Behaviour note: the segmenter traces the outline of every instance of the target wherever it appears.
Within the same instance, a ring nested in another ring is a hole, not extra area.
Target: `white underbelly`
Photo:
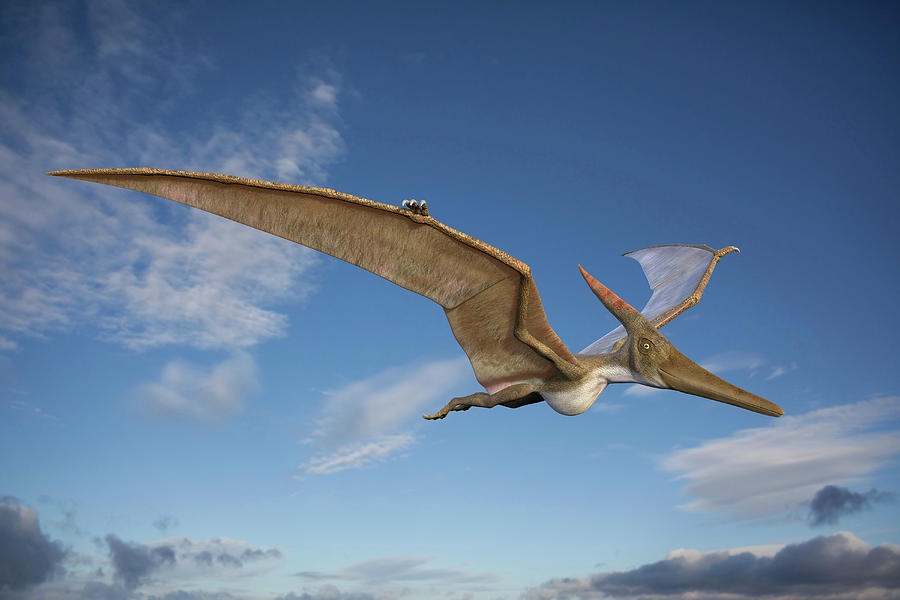
[[[585,377],[573,387],[563,391],[554,392],[541,390],[540,394],[549,405],[557,412],[569,416],[578,415],[590,408],[607,385],[608,380],[598,375]]]

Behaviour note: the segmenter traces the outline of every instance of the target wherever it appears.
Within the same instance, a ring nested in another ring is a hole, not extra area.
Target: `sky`
[[[0,598],[18,600],[446,600],[900,598],[900,407],[896,225],[900,216],[900,9],[890,2],[614,3],[86,2],[0,2]],[[433,216],[530,264],[551,327],[576,352],[618,325],[582,281],[578,263],[629,303],[642,306],[650,292],[638,263],[620,254],[659,243],[740,247],[721,260],[700,303],[661,330],[684,354],[727,380],[785,408],[780,420],[689,395],[626,384],[610,385],[587,413],[567,418],[545,404],[454,413],[441,422],[420,419],[452,399],[481,390],[438,305],[351,265],[212,215],[144,194],[44,175],[54,169],[139,167],[218,173],[333,189],[393,205],[425,199]]]

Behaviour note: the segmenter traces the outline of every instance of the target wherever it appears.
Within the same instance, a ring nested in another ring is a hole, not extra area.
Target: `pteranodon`
[[[512,409],[543,401],[564,416],[586,412],[609,383],[631,382],[705,397],[770,416],[783,416],[781,407],[717,377],[685,357],[657,329],[698,302],[718,259],[738,248],[675,244],[649,247],[626,254],[640,262],[654,292],[640,313],[578,266],[591,291],[622,325],[575,355],[571,353],[548,324],[529,266],[495,248],[449,227],[430,216],[425,203],[405,202],[401,208],[326,189],[266,182],[215,174],[137,168],[54,171],[48,174],[116,186],[159,196],[213,213],[328,254],[358,266],[442,305],[453,333],[469,359],[478,380],[486,391],[454,399],[427,420],[444,418],[449,412],[501,405]]]

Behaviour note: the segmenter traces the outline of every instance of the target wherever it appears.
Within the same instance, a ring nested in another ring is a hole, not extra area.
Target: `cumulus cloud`
[[[173,566],[176,560],[173,546],[165,545],[151,548],[145,545],[124,542],[114,535],[109,534],[105,538],[114,570],[115,578],[123,583],[126,589],[134,589],[143,583],[157,571],[167,566]]]
[[[804,599],[809,598],[831,598],[836,600],[896,598],[900,589],[900,546],[886,543],[872,548],[850,533],[843,532],[783,547],[771,556],[757,555],[752,552],[679,550],[671,553],[663,560],[632,569],[577,578],[553,579],[526,593],[525,600],[626,598],[702,600],[720,598],[739,600],[754,598]]]
[[[178,537],[141,544],[126,542],[114,535],[106,535],[105,540],[108,549],[116,586],[96,587],[95,594],[107,593],[112,594],[118,593],[116,588],[123,588],[130,592],[149,584],[156,578],[164,578],[167,584],[176,584],[180,581],[188,582],[199,578],[213,576],[220,582],[233,574],[244,578],[262,573],[260,568],[248,571],[246,567],[249,563],[266,564],[283,559],[281,549],[257,547],[245,541],[227,538],[201,539]]]
[[[0,95],[0,166],[0,268],[5,276],[0,291],[0,349],[15,350],[17,337],[40,336],[90,323],[105,338],[138,349],[168,344],[185,344],[200,348],[241,348],[284,333],[288,321],[275,307],[310,290],[299,278],[314,261],[312,251],[196,210],[185,210],[141,195],[38,175],[50,169],[146,165],[320,184],[344,151],[338,106],[341,90],[340,76],[328,67],[299,70],[293,87],[275,101],[246,96],[210,106],[207,120],[186,128],[173,117],[185,103],[195,102],[191,83],[196,73],[217,67],[181,49],[177,24],[166,29],[139,8],[119,1],[71,4],[23,4],[2,14],[13,45],[28,68],[19,71],[20,83]],[[169,99],[147,110],[148,89]],[[89,28],[85,35],[75,35],[79,23]],[[53,81],[53,93],[43,93],[47,81]]]
[[[150,414],[163,418],[197,418],[210,421],[219,421],[241,413],[246,399],[258,390],[256,362],[247,353],[240,353],[207,369],[202,369],[180,360],[169,362],[164,368],[159,381],[140,385],[136,390],[141,407]]]
[[[334,573],[326,573],[310,571],[295,573],[299,577],[318,580],[325,579],[352,580],[373,583],[423,581],[441,582],[445,584],[458,583],[491,583],[500,580],[497,575],[490,573],[471,573],[460,569],[442,568],[422,568],[425,564],[433,560],[434,556],[391,556],[371,559],[350,565]]]
[[[686,483],[682,489],[692,500],[681,507],[686,510],[723,512],[738,518],[754,518],[796,510],[826,485],[852,481],[868,475],[886,464],[900,453],[900,433],[895,424],[900,411],[900,397],[884,397],[780,418],[764,427],[741,430],[730,436],[706,442],[696,447],[677,450],[660,460],[661,467]]]
[[[326,392],[326,403],[317,422],[317,428],[307,441],[314,444],[318,450],[317,454],[300,466],[300,470],[309,474],[327,474],[346,469],[362,467],[375,461],[380,461],[414,444],[415,438],[410,432],[398,432],[399,428],[420,417],[424,410],[436,410],[450,400],[449,391],[469,373],[468,361],[464,358],[445,361],[438,361],[406,367],[389,369],[363,380],[350,383],[337,389]]]
[[[66,555],[66,551],[59,542],[51,540],[42,531],[39,523],[38,514],[35,510],[19,503],[14,497],[2,497],[0,501],[0,592],[7,590],[22,590],[49,580],[55,575],[62,572],[61,564]]]
[[[872,503],[889,501],[893,499],[893,494],[873,489],[864,493],[854,492],[844,487],[829,485],[817,491],[810,503],[809,519],[812,526],[816,526],[828,524],[835,524],[843,516],[859,512],[871,507]]]

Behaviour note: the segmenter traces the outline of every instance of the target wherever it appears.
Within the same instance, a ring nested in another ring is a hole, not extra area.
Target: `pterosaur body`
[[[476,376],[486,391],[455,399],[427,419],[443,418],[452,411],[501,405],[512,409],[545,400],[558,413],[574,416],[587,410],[609,383],[630,382],[702,396],[775,417],[784,414],[779,406],[726,382],[687,359],[657,329],[698,302],[718,259],[737,248],[714,249],[707,246],[674,244],[647,248],[627,254],[640,262],[655,293],[640,313],[582,269],[581,273],[599,300],[623,325],[576,354],[571,353],[549,326],[529,267],[504,252],[449,227],[430,216],[426,205],[408,201],[400,208],[330,190],[245,179],[224,175],[148,169],[108,169],[102,170],[57,171],[49,174],[111,185],[157,195],[234,220],[347,261],[441,304],[458,343],[467,354]]]

